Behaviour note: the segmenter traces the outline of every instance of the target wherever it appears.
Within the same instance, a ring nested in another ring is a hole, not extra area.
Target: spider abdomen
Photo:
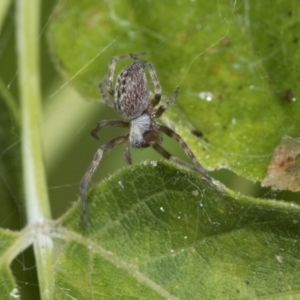
[[[118,77],[117,81],[114,95],[115,99],[116,107],[123,117],[129,120],[133,119],[139,116],[147,109],[149,102],[149,91],[147,79],[144,72],[145,64],[142,60],[138,60],[130,65],[121,72]]]

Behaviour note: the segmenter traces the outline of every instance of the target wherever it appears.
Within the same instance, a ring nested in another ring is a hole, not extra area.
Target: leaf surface
[[[63,217],[63,226],[68,229],[62,234],[67,242],[62,249],[55,265],[56,291],[57,297],[63,299],[67,296],[82,299],[118,299],[229,299],[277,299],[289,299],[290,295],[299,295],[300,280],[298,267],[300,251],[299,242],[300,223],[299,216],[299,207],[281,202],[237,196],[218,184],[209,184],[194,173],[176,168],[169,163],[152,163],[124,169],[103,182],[90,193],[88,207],[89,225],[84,230],[80,221],[79,204]]]
[[[51,46],[56,55],[59,68],[84,96],[99,99],[99,93],[96,86],[107,74],[109,61],[112,56],[149,51],[148,56],[144,58],[153,63],[163,88],[163,98],[167,99],[179,84],[181,89],[177,104],[170,108],[163,120],[182,135],[206,167],[210,169],[225,167],[251,180],[263,180],[274,149],[279,143],[283,135],[294,137],[299,134],[300,121],[299,116],[299,45],[298,38],[300,15],[296,0],[259,1],[241,2],[178,1],[174,3],[162,3],[158,1],[104,1],[100,3],[89,0],[87,1],[61,1],[59,7],[56,11],[49,35]],[[124,65],[128,62],[118,64],[118,72]]]

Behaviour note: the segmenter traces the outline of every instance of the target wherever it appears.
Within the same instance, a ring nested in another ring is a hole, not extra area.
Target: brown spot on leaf
[[[288,102],[292,102],[296,101],[296,97],[292,89],[289,89],[285,91],[283,97],[284,95],[284,100],[286,100]]]
[[[194,136],[198,137],[202,137],[203,135],[204,134],[200,131],[196,129],[194,130],[191,131],[191,132]]]
[[[270,187],[274,190],[281,190],[300,191],[300,162],[296,160],[300,153],[300,141],[287,136],[282,138],[281,143],[276,147],[271,161],[268,168],[267,174],[262,182],[262,186],[266,186]]]

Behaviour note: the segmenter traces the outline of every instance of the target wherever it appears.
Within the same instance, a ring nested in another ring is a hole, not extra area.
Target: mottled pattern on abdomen
[[[121,72],[118,77],[115,89],[115,93],[114,95],[116,106],[121,115],[125,118],[129,120],[133,119],[141,115],[145,111],[149,104],[149,90],[148,86],[147,79],[144,72],[144,64],[135,62],[135,63],[130,65]]]

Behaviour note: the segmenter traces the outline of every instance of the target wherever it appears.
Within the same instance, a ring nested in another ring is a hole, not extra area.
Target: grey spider
[[[97,133],[104,127],[108,126],[129,128],[129,134],[115,138],[101,146],[97,151],[90,166],[84,176],[80,184],[80,195],[82,203],[82,215],[84,227],[87,225],[87,214],[86,191],[89,181],[96,170],[105,152],[114,147],[121,144],[127,143],[125,150],[125,159],[128,164],[132,163],[130,151],[130,147],[139,148],[151,147],[167,159],[190,169],[201,174],[205,179],[210,180],[210,178],[193,153],[181,137],[171,129],[166,126],[157,123],[156,121],[164,112],[177,98],[179,91],[178,87],[170,98],[155,110],[154,108],[159,104],[161,97],[161,86],[159,82],[154,68],[152,64],[139,58],[143,53],[112,57],[109,67],[108,76],[99,84],[99,88],[106,105],[115,109],[128,121],[114,120],[102,120],[91,132],[93,137],[98,139]],[[162,147],[162,133],[176,140],[181,145],[187,156],[192,160],[193,166],[173,156]],[[124,60],[132,58],[134,62],[123,69],[117,78],[115,89],[112,87],[116,64],[119,60]],[[147,79],[145,75],[145,69],[148,69],[151,78],[154,86],[154,98],[150,101],[149,89]],[[108,94],[114,97],[110,100]]]

